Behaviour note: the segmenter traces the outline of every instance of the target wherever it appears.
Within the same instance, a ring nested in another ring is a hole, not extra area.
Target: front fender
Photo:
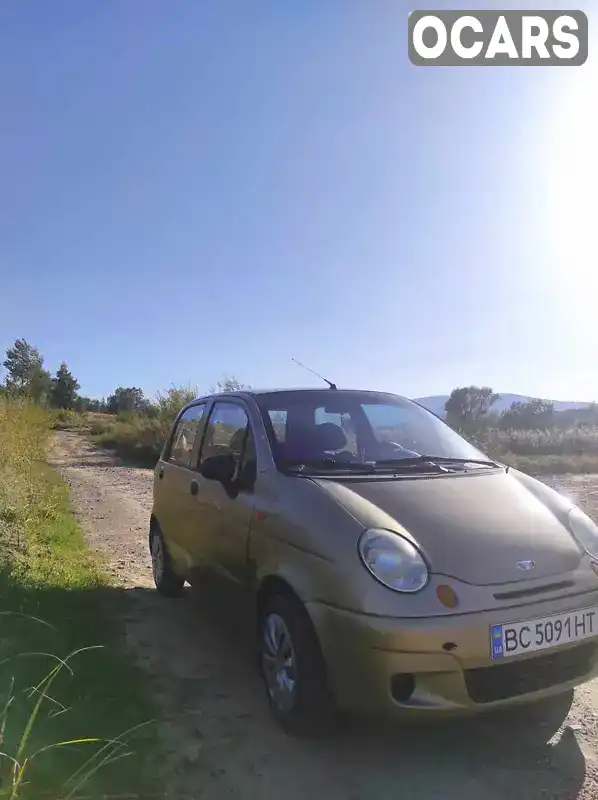
[[[285,580],[303,602],[319,601],[355,607],[358,603],[357,593],[347,577],[357,562],[357,542],[363,527],[350,513],[323,491],[310,478],[290,477],[278,473],[271,482],[262,486],[257,494],[255,511],[251,528],[248,557],[250,572],[255,589],[268,577],[276,577]]]

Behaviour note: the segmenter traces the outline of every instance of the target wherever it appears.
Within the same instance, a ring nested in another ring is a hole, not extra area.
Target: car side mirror
[[[234,458],[232,454],[222,454],[207,458],[201,465],[200,470],[200,474],[207,479],[214,480],[226,485],[232,482],[235,472],[236,466]]]

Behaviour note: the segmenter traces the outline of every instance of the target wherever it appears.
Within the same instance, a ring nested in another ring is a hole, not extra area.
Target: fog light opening
[[[441,604],[448,608],[455,608],[458,604],[458,599],[454,590],[449,585],[439,585],[436,590],[437,597]]]
[[[390,683],[391,693],[393,698],[396,702],[403,703],[407,702],[413,693],[415,686],[415,679],[413,674],[409,673],[397,673],[391,677]]]

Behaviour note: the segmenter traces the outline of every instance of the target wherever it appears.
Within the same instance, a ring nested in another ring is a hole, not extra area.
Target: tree
[[[52,390],[52,379],[49,372],[42,368],[34,370],[30,377],[26,393],[31,399],[43,405],[48,404]]]
[[[555,420],[555,416],[554,403],[537,398],[533,398],[528,401],[521,401],[515,402],[500,416],[500,426],[504,428],[521,429],[526,429],[531,430],[545,428],[552,426]]]
[[[77,396],[80,385],[76,379],[69,370],[66,363],[62,362],[52,383],[51,400],[51,404],[54,408],[61,409],[73,409]]]
[[[103,398],[99,399],[78,395],[76,399],[73,407],[75,411],[84,412],[86,411],[91,412],[106,412],[108,407],[105,399]]]
[[[141,389],[136,387],[118,387],[113,394],[108,397],[108,412],[115,414],[125,411],[141,411],[148,405]]]
[[[489,414],[491,407],[498,399],[499,395],[494,393],[490,387],[469,386],[454,389],[445,404],[446,418],[449,425],[461,428],[473,427],[478,424]]]
[[[217,382],[216,387],[212,386],[210,390],[212,393],[229,392],[242,391],[250,388],[249,385],[244,384],[238,380],[235,376],[224,374],[221,379]]]
[[[43,367],[43,359],[38,349],[29,344],[23,339],[17,339],[12,347],[9,347],[6,352],[6,357],[3,365],[8,373],[6,383],[16,389],[26,389],[32,374],[37,370]]]
[[[6,389],[11,393],[26,395],[38,402],[45,403],[51,391],[52,385],[50,374],[43,368],[43,358],[38,350],[23,339],[17,339],[12,347],[8,347],[3,365],[8,373],[5,383]]]

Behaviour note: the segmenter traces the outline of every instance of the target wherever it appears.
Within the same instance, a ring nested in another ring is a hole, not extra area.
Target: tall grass
[[[89,428],[90,422],[90,416],[89,412],[77,412],[73,410],[65,409],[50,411],[51,428],[61,430],[84,430]]]
[[[593,425],[577,425],[565,429],[557,427],[539,430],[505,430],[490,428],[467,435],[477,446],[489,455],[524,471],[536,474],[563,473],[598,472],[598,427]]]
[[[195,399],[199,394],[198,388],[189,386],[185,387],[179,387],[173,386],[163,392],[158,392],[154,406],[158,418],[164,422],[171,424],[181,409],[188,403]]]
[[[589,427],[581,426],[565,429],[554,428],[545,430],[536,430],[526,431],[520,430],[492,431],[492,444],[505,451],[520,455],[535,456],[546,455],[587,456],[598,456],[598,428],[593,426]]]
[[[118,646],[119,632],[112,613],[123,601],[121,591],[111,585],[100,560],[88,549],[69,508],[67,488],[44,462],[51,418],[39,408],[25,402],[0,400],[0,641],[0,798],[54,799],[93,798],[131,791],[132,796],[154,796],[146,760],[154,745],[152,727],[144,724],[154,715],[145,677]]]
[[[92,431],[95,435],[97,441],[105,447],[113,450],[124,459],[139,465],[151,467],[155,464],[159,456],[163,445],[170,432],[171,423],[165,420],[138,415],[131,417],[118,418],[112,423],[93,426]]]

